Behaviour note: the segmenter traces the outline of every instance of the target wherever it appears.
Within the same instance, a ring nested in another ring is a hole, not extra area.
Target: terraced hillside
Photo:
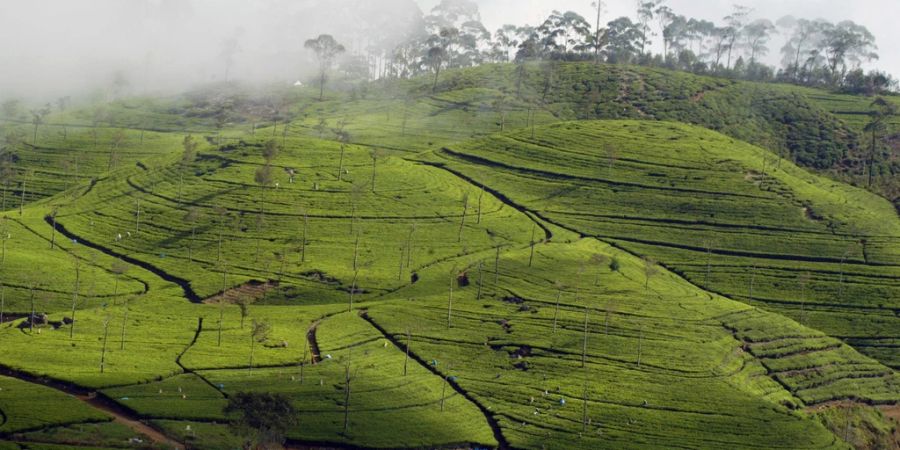
[[[699,286],[787,315],[804,324],[845,340],[888,365],[897,366],[898,307],[900,266],[900,224],[888,203],[866,192],[810,175],[791,164],[775,160],[767,152],[701,129],[676,124],[623,121],[558,124],[542,129],[537,139],[524,132],[506,134],[439,151],[439,159],[477,182],[487,182],[547,220],[586,235],[600,237],[636,253],[652,257]]]
[[[889,448],[897,445],[900,353],[900,223],[890,203],[873,194],[812,174],[773,153],[735,139],[742,133],[788,137],[801,147],[807,125],[817,128],[815,151],[827,156],[852,140],[844,125],[800,95],[752,90],[751,85],[643,69],[561,63],[541,105],[546,67],[528,65],[517,96],[514,66],[495,66],[446,74],[433,95],[424,80],[379,86],[367,94],[329,93],[321,103],[305,88],[292,93],[283,118],[270,124],[251,102],[219,130],[211,127],[203,102],[127,100],[109,106],[128,141],[115,169],[91,139],[92,111],[73,109],[52,119],[73,125],[64,141],[52,126],[43,127],[36,148],[18,142],[19,168],[48,166],[53,152],[84,156],[86,171],[66,184],[54,167],[38,193],[0,213],[0,316],[0,448],[233,448],[244,444],[222,409],[237,392],[284,393],[300,414],[286,436],[288,447],[446,448]],[[690,125],[649,120],[559,122],[619,114],[636,119],[679,119],[722,129],[732,137]],[[795,125],[780,124],[773,109],[797,115]],[[8,198],[22,199],[14,184]],[[624,87],[613,95],[605,83]]]

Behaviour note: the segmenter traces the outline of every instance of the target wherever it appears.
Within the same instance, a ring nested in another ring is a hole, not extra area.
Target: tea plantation
[[[274,120],[241,103],[218,124],[195,100],[207,90],[165,99],[134,98],[52,114],[33,136],[31,125],[7,120],[1,130],[15,176],[2,186],[4,206],[0,221],[0,448],[239,448],[245,440],[224,408],[241,393],[281,394],[297,410],[296,420],[284,435],[286,448],[890,448],[897,445],[900,390],[900,219],[889,199],[833,179],[835,163],[854,151],[860,123],[836,104],[863,100],[816,91],[749,84],[643,68],[565,63],[551,66],[492,65],[445,73],[433,93],[430,80],[371,83],[351,91],[332,91],[319,102],[317,88],[274,89],[288,111]],[[210,87],[212,94],[229,96],[236,87]]]

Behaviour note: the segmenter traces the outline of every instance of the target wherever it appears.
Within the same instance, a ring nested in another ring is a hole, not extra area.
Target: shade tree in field
[[[469,208],[469,193],[465,191],[462,195],[461,204],[462,202],[462,212],[459,226],[457,236],[457,241],[458,243],[462,241],[462,235]]]
[[[252,371],[253,366],[254,350],[257,343],[262,344],[268,340],[272,330],[271,324],[264,320],[258,321],[254,319],[252,322],[252,327],[250,333],[250,349],[248,366],[248,370]]]
[[[223,80],[228,83],[230,74],[235,62],[235,57],[240,51],[240,38],[243,33],[243,29],[237,29],[232,36],[228,37],[222,42],[220,56],[222,59],[224,66],[224,75]]]
[[[884,145],[880,142],[888,130],[888,121],[898,114],[898,108],[896,104],[887,100],[882,97],[878,97],[871,103],[870,119],[863,129],[870,137],[868,165],[868,180],[867,185],[871,187],[875,178],[875,165],[877,161],[879,149]]]
[[[374,148],[370,150],[369,155],[372,161],[372,166],[371,189],[374,194],[376,191],[376,183],[377,163],[386,157],[386,152],[382,149],[378,148]]]
[[[178,201],[182,202],[184,175],[187,170],[188,171],[196,159],[198,143],[192,135],[186,135],[182,142],[182,156],[179,162],[179,178]]]
[[[32,180],[35,174],[35,169],[27,168],[21,178],[21,194],[19,206],[19,216],[23,215],[25,202],[26,202],[26,197],[28,193],[28,181]]]
[[[0,247],[0,267],[5,263],[7,246],[8,241],[12,239],[12,235],[9,229],[9,220],[7,216],[3,216],[0,219],[2,222],[2,227],[0,227]]]
[[[344,167],[344,159],[346,148],[351,140],[351,134],[345,129],[349,122],[347,118],[342,118],[337,122],[337,126],[331,130],[335,135],[336,139],[339,143],[340,147],[340,151],[338,172],[337,181],[343,181]]]
[[[110,267],[110,271],[114,276],[114,291],[113,295],[115,298],[118,294],[119,283],[122,276],[127,273],[130,268],[129,264],[120,259],[115,259],[112,263]]]
[[[304,46],[307,49],[313,51],[319,66],[319,78],[320,90],[319,101],[323,100],[324,96],[324,86],[326,82],[328,73],[334,65],[337,56],[347,51],[344,46],[336,41],[333,36],[326,34],[322,34],[316,38],[305,41]]]
[[[240,324],[240,328],[244,329],[245,319],[250,316],[250,299],[245,296],[240,296],[235,302],[239,309],[241,319]],[[223,271],[223,279],[227,277],[227,271]],[[223,294],[227,291],[223,290]]]
[[[197,208],[189,208],[183,219],[190,227],[190,239],[188,249],[189,262],[193,263],[193,250],[195,245],[196,229],[198,223],[202,217],[202,212]]]
[[[298,414],[291,401],[287,396],[283,394],[252,392],[239,392],[229,397],[223,412],[229,419],[230,428],[239,436],[244,437],[244,448],[269,448],[283,444],[285,434],[298,424]]]
[[[37,147],[37,140],[39,127],[44,124],[46,116],[50,114],[51,110],[50,104],[46,104],[43,108],[32,109],[30,112],[32,117],[33,133],[32,145]]]
[[[81,286],[82,260],[77,253],[73,253],[72,257],[73,261],[74,283],[72,296],[71,313],[71,323],[69,333],[69,337],[70,339],[74,338],[76,323],[76,311],[78,303]],[[2,323],[1,319],[0,323]]]
[[[18,174],[15,168],[15,162],[17,159],[17,150],[20,145],[24,143],[24,134],[19,130],[15,128],[6,128],[4,136],[2,152],[0,155],[0,181],[3,185],[2,199],[0,199],[0,210],[6,211],[6,204],[7,194],[10,190],[11,185],[15,183],[18,178]]]
[[[265,159],[265,164],[257,169],[254,175],[254,182],[259,186],[260,190],[259,230],[264,225],[265,211],[265,195],[266,191],[274,182],[274,172],[271,163],[277,153],[277,143],[274,141],[269,141],[263,149],[263,155]]]
[[[645,289],[649,289],[649,285],[650,279],[654,276],[659,273],[659,268],[658,264],[654,258],[650,257],[643,257],[643,267],[645,279],[644,285]]]
[[[127,136],[122,129],[117,129],[111,137],[107,170],[110,171],[116,168],[117,165],[120,158],[119,151],[126,140]]]

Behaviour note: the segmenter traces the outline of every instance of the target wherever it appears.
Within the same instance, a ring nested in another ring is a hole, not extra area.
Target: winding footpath
[[[120,405],[105,395],[73,384],[58,380],[40,377],[4,366],[0,366],[0,374],[26,382],[54,389],[71,396],[91,407],[112,416],[113,421],[121,424],[138,433],[147,437],[153,442],[166,448],[181,450],[185,448],[183,444],[167,436],[157,429],[141,421],[138,415]]]
[[[485,417],[494,437],[499,444],[498,449],[505,450],[511,448],[509,442],[503,434],[502,429],[493,412],[488,409],[468,392],[461,387],[458,382],[450,378],[447,378],[434,367],[430,365],[414,352],[409,351],[409,356],[421,366],[433,374],[445,379],[449,386],[460,395],[475,405]],[[399,349],[407,351],[406,345],[396,338],[371,318],[365,311],[361,311],[359,315],[377,330],[393,345]]]
[[[125,262],[139,267],[148,271],[156,275],[166,281],[176,284],[183,290],[185,298],[194,303],[201,303],[202,299],[192,288],[189,281],[169,273],[162,269],[146,262],[115,251],[107,247],[97,244],[69,231],[57,220],[55,223],[51,217],[47,216],[45,220],[50,227],[55,227],[56,231],[69,239],[77,239],[80,244],[96,250],[113,257],[120,259]]]

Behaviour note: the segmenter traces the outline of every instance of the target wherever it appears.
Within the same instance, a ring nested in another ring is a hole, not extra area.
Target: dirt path
[[[94,249],[113,257],[118,258],[127,263],[137,266],[154,274],[161,278],[165,281],[173,283],[181,287],[184,293],[184,297],[193,303],[200,303],[202,299],[196,293],[192,288],[189,281],[169,273],[158,267],[148,263],[117,252],[107,247],[95,243],[73,233],[68,230],[57,220],[55,224],[48,215],[45,220],[51,227],[55,226],[57,232],[70,239],[77,239],[80,244]]]
[[[267,292],[278,287],[279,283],[275,281],[263,282],[252,280],[237,287],[234,287],[214,295],[203,300],[204,304],[216,304],[221,303],[234,304],[243,299],[248,299],[252,303],[265,297]]]
[[[130,413],[123,414],[122,408],[116,406],[112,407],[109,403],[108,399],[102,399],[94,394],[76,395],[75,397],[91,406],[112,416],[114,421],[124,425],[136,432],[146,436],[155,443],[171,448],[181,450],[185,448],[184,445],[168,437],[156,429],[142,422]]]
[[[460,395],[475,405],[482,413],[486,419],[489,427],[498,443],[501,450],[510,448],[510,445],[503,433],[502,429],[493,412],[488,409],[451,378],[445,378],[446,381],[450,387]],[[368,316],[367,312],[361,311],[360,316],[382,334],[385,339],[386,339],[399,349],[406,351],[406,346],[383,328]],[[417,354],[410,352],[409,357],[421,366],[433,374],[443,378],[445,377],[438,370],[421,359]]]
[[[181,450],[185,448],[183,444],[167,436],[155,428],[141,421],[138,415],[120,405],[105,395],[96,392],[70,383],[52,379],[39,377],[4,366],[0,366],[0,374],[26,382],[39,385],[57,390],[76,398],[89,406],[112,416],[114,421],[124,425],[136,432],[147,437],[155,443],[169,448]]]
[[[307,332],[307,339],[309,343],[311,363],[315,365],[321,361],[320,350],[318,344],[317,345],[316,332],[317,328],[323,319],[319,319],[311,324]]]

